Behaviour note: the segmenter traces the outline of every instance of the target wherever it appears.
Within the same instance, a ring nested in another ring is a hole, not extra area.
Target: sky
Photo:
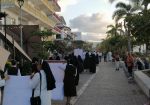
[[[107,25],[113,24],[112,15],[112,14],[115,9],[115,3],[113,4],[111,4],[107,1],[109,0],[60,0],[59,3],[59,4],[61,7],[61,15],[65,17],[64,18],[67,24],[67,26],[71,27],[72,31],[77,31],[86,33],[86,35],[83,35],[83,40],[98,41],[100,41],[106,37]],[[124,0],[120,0],[122,1]]]

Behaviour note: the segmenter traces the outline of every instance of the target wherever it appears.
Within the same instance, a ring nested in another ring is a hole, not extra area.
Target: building
[[[75,36],[75,40],[79,41],[83,41],[82,34],[82,32],[74,32]]]
[[[24,2],[22,6],[23,7],[19,7],[17,0],[1,0],[1,5],[2,9],[1,10],[2,12],[6,12],[6,14],[8,14],[6,18],[6,34],[4,28],[5,29],[3,25],[5,25],[4,17],[1,22],[0,33],[1,36],[3,34],[4,39],[6,38],[9,43],[14,45],[14,43],[17,43],[17,46],[15,46],[15,49],[22,53],[25,57],[30,58],[36,55],[32,46],[33,43],[39,42],[42,40],[38,37],[34,37],[30,38],[32,36],[32,32],[38,30],[38,29],[43,30],[52,30],[57,33],[61,33],[61,30],[56,27],[56,24],[60,24],[62,22],[62,18],[56,14],[56,12],[60,12],[61,10],[60,6],[58,5],[57,0],[38,0],[38,3],[37,0],[23,0]],[[21,37],[21,29],[22,27],[23,45],[23,50],[20,46],[21,41],[20,35]],[[1,41],[1,45],[4,45],[5,40]],[[9,36],[10,38],[10,40],[9,41],[7,36],[5,35]],[[53,40],[53,38],[49,38],[49,40]]]

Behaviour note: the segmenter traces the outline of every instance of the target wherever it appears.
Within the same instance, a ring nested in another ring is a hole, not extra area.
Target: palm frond
[[[107,28],[114,28],[116,26],[112,25],[108,25]]]
[[[116,4],[116,8],[121,8],[126,9],[127,7],[127,5],[123,2],[119,2]]]
[[[131,12],[141,11],[145,9],[141,6],[136,5],[138,6],[133,6],[130,11]]]
[[[116,22],[122,18],[124,17],[122,16],[124,16],[128,13],[123,9],[119,9],[117,10],[113,13],[112,18],[115,19]]]
[[[125,9],[127,10],[125,11],[130,11],[132,7],[129,3],[128,6],[127,4]]]

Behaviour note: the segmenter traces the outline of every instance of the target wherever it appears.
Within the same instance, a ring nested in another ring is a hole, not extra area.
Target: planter
[[[150,71],[150,70],[142,70],[142,71],[136,71],[134,72],[134,77],[137,84],[138,84],[145,94],[150,98],[150,77],[147,75],[144,72],[146,72],[146,71]],[[143,72],[143,71],[145,71]]]

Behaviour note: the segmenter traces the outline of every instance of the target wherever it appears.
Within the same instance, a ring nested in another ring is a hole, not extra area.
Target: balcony
[[[38,3],[37,0],[31,0],[30,2],[38,8],[42,10],[46,13],[51,12],[55,12],[55,10],[54,10],[52,5],[49,5],[51,4],[47,1],[49,0],[38,0]]]
[[[58,20],[59,20],[60,23],[62,21],[60,17],[55,13],[53,13],[53,16]]]
[[[52,18],[48,18],[47,16],[43,14],[38,10],[33,7],[26,2],[25,1],[23,8],[23,10],[27,12],[40,20],[44,23],[52,27],[54,27],[56,23],[56,22],[55,20],[54,22]]]
[[[57,0],[49,0],[50,5],[52,6],[54,11],[56,12],[60,12],[61,11],[61,7],[58,5]]]
[[[54,27],[57,23],[58,22],[55,18],[54,20],[53,17],[49,17],[45,14],[41,13],[41,11],[40,11],[30,4],[28,3],[30,2],[25,1],[22,10],[23,8],[23,14],[26,14],[29,18],[34,17],[35,20],[39,20],[40,22],[41,23],[47,26],[48,27]],[[14,13],[19,14],[19,9],[18,5],[17,0],[9,0],[10,1],[8,2],[8,0],[1,0],[3,1],[0,3],[4,4],[8,4],[7,3],[13,4],[14,6],[14,8],[9,9],[8,7],[7,9],[8,11],[12,11]]]

